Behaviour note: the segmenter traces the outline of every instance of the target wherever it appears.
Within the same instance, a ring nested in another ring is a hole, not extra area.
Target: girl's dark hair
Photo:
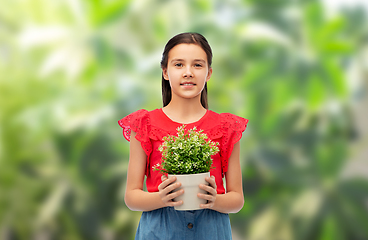
[[[168,54],[171,49],[177,45],[182,43],[189,44],[195,44],[201,47],[205,51],[207,58],[208,66],[211,67],[212,61],[212,51],[210,46],[208,42],[205,37],[198,33],[193,33],[190,32],[186,33],[182,33],[175,36],[169,40],[165,46],[161,62],[161,68],[163,69],[167,68],[168,62]],[[172,95],[171,88],[169,81],[165,80],[162,72],[162,92],[163,106],[168,105],[171,100]],[[201,103],[204,108],[208,109],[207,88],[207,84],[206,82],[203,91],[202,89],[201,98]]]

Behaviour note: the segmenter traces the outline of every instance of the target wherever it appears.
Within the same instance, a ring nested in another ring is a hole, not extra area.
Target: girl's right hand
[[[183,204],[183,201],[174,202],[173,199],[178,196],[182,195],[185,191],[182,189],[178,191],[172,192],[174,190],[181,186],[181,183],[177,182],[178,183],[172,183],[176,181],[176,177],[171,177],[169,180],[167,176],[163,175],[161,178],[162,182],[158,187],[159,193],[159,195],[165,206],[179,206]]]

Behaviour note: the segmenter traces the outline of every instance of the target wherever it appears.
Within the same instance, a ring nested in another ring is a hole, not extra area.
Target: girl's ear
[[[207,74],[206,82],[211,78],[213,70],[212,71],[212,67],[210,67],[208,71],[208,76]]]
[[[167,72],[167,68],[162,68],[162,73],[165,80],[169,80],[168,73]]]

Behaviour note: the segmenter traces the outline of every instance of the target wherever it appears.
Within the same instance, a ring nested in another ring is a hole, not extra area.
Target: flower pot
[[[184,193],[172,200],[177,201],[183,200],[183,204],[179,206],[175,206],[175,210],[194,210],[201,209],[199,204],[206,204],[207,200],[199,198],[196,194],[201,193],[206,194],[207,192],[199,188],[199,185],[202,184],[208,185],[209,184],[205,179],[205,177],[210,177],[210,172],[205,172],[207,173],[191,174],[175,175],[169,174],[168,177],[176,176],[177,180],[176,181],[181,183],[181,187],[174,190],[174,192],[184,188]]]

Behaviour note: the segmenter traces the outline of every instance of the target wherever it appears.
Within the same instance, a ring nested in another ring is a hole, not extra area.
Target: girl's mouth
[[[195,83],[187,82],[186,83],[182,83],[179,85],[184,86],[195,86],[196,84]]]

